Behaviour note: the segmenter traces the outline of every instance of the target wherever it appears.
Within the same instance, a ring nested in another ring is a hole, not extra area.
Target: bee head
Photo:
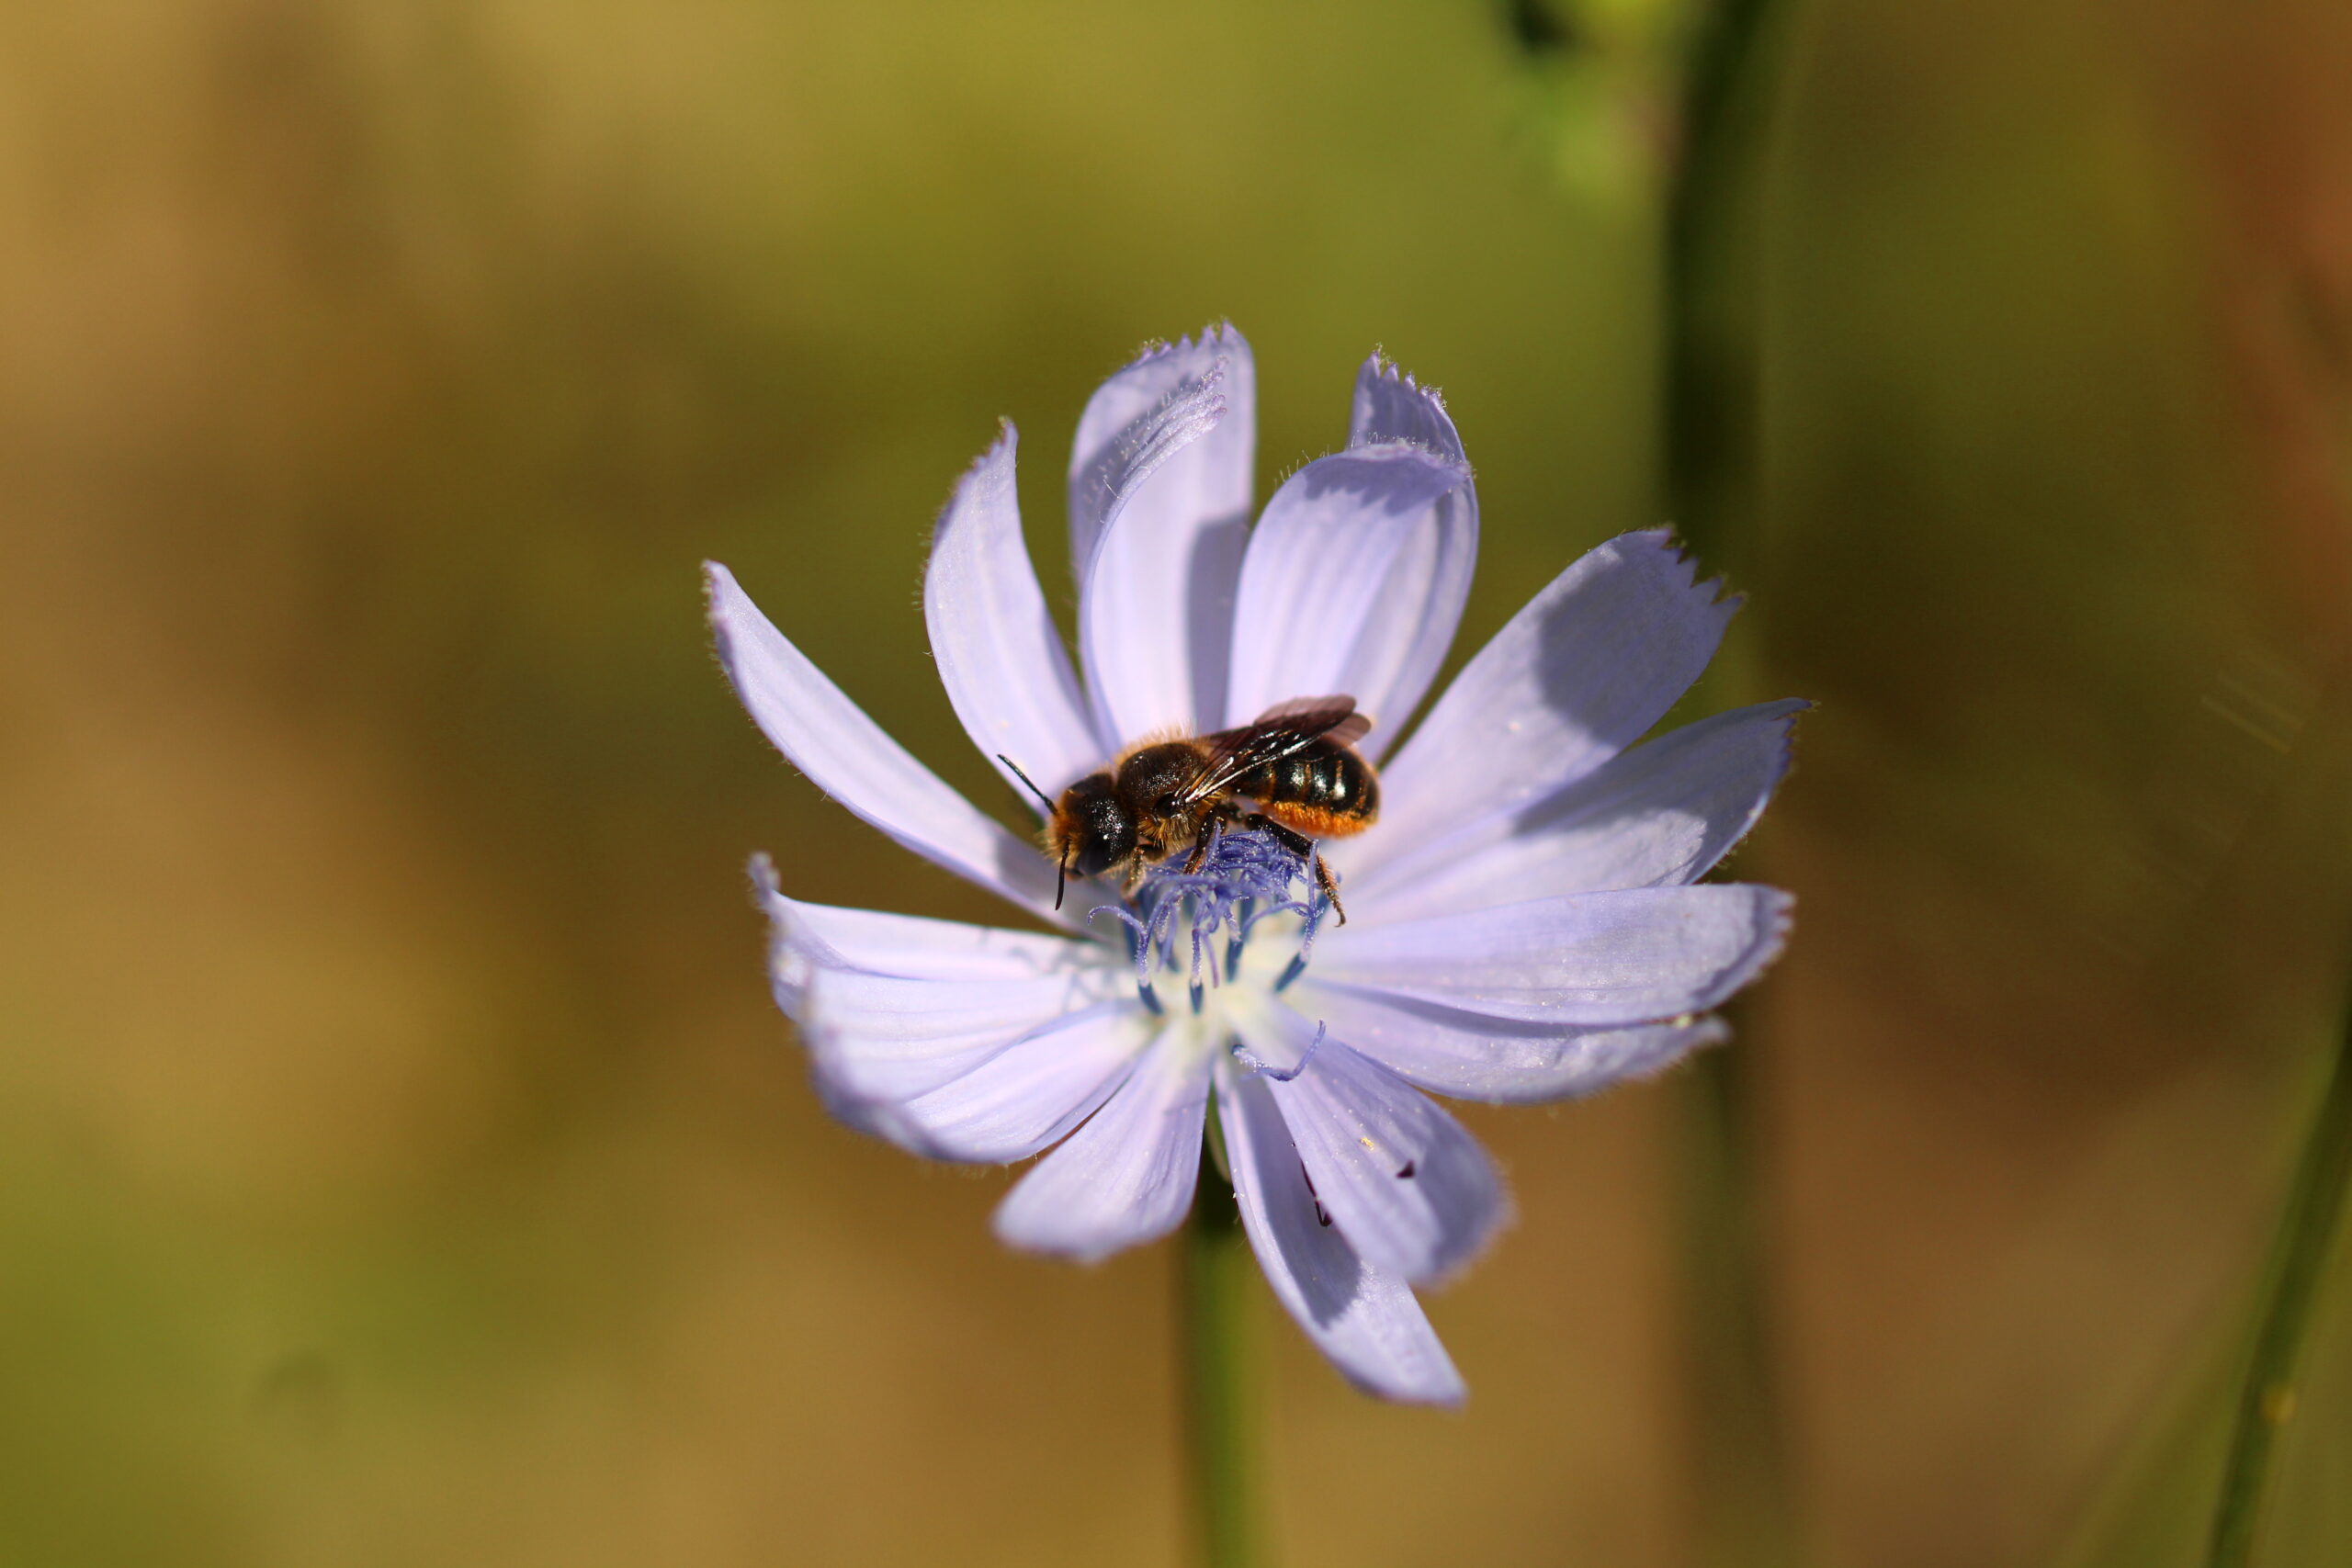
[[[1056,807],[1048,827],[1048,839],[1065,875],[1092,876],[1131,857],[1136,846],[1136,823],[1115,790],[1111,773],[1100,773],[1079,780],[1065,790]]]
[[[1048,818],[1045,835],[1048,850],[1058,864],[1056,908],[1060,909],[1067,880],[1073,872],[1082,877],[1094,875],[1131,857],[1136,848],[1137,831],[1134,817],[1117,795],[1113,777],[1107,771],[1090,775],[1067,787],[1058,802],[1046,795],[1012,759],[1000,754],[998,759],[1047,808]]]

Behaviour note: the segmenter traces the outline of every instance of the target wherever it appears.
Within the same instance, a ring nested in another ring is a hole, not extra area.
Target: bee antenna
[[[1019,766],[1002,754],[997,754],[997,760],[1004,764],[1040,801],[1050,814],[1056,809],[1054,801],[1043,790],[1039,788]]]

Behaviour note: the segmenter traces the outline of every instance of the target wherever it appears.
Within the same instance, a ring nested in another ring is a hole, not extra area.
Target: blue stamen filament
[[[1282,989],[1304,971],[1326,902],[1313,887],[1306,863],[1262,832],[1224,832],[1209,843],[1197,871],[1183,871],[1175,863],[1149,869],[1129,900],[1091,909],[1089,917],[1109,914],[1122,922],[1141,1001],[1155,1015],[1164,1012],[1153,985],[1160,968],[1177,969],[1176,939],[1181,929],[1187,942],[1185,971],[1193,1012],[1204,1010],[1207,988],[1237,979],[1247,943],[1258,922],[1277,913],[1299,915],[1303,922],[1301,946],[1275,988]],[[1225,933],[1223,965],[1214,961],[1218,933]],[[1292,893],[1297,883],[1306,884],[1303,898]]]
[[[1233,1047],[1232,1055],[1249,1072],[1284,1083],[1293,1081],[1304,1073],[1325,1041],[1326,1030],[1325,1024],[1318,1020],[1314,1038],[1296,1064],[1287,1070],[1277,1069],[1238,1042]]]

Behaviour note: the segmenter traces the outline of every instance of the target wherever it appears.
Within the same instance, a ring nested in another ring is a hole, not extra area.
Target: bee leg
[[[1210,812],[1204,824],[1204,829],[1186,862],[1184,870],[1187,874],[1198,874],[1211,849],[1228,825],[1240,822],[1241,815],[1238,808],[1227,804]]]
[[[1263,814],[1251,813],[1241,818],[1243,826],[1265,832],[1289,852],[1306,860],[1315,856],[1315,848],[1312,840]]]
[[[1337,895],[1336,881],[1311,840],[1261,814],[1252,814],[1243,818],[1245,825],[1266,832],[1286,849],[1310,863],[1317,886],[1329,901],[1340,925],[1346,924],[1346,917]]]
[[[1340,926],[1347,924],[1346,914],[1338,896],[1336,881],[1318,852],[1313,855],[1313,873],[1317,886],[1329,900]]]

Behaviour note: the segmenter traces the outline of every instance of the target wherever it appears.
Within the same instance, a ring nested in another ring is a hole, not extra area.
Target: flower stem
[[[2352,1010],[2347,1010],[2329,1082],[2292,1178],[2271,1268],[2262,1318],[2241,1397],[2214,1519],[2208,1560],[2212,1568],[2244,1568],[2254,1562],[2279,1428],[2290,1418],[2295,1402],[2297,1365],[2326,1258],[2352,1182]]]
[[[1204,1568],[1259,1568],[1262,1562],[1254,1461],[1254,1425],[1250,1404],[1249,1286],[1253,1265],[1232,1193],[1205,1168],[1181,1245],[1180,1316],[1182,1324],[1184,1416],[1194,1498],[1195,1533]]]
[[[1743,177],[1751,172],[1769,94],[1771,0],[1698,0],[1701,15],[1683,72],[1679,154],[1669,164],[1663,214],[1663,468],[1668,518],[1702,561],[1718,570],[1753,505],[1759,404],[1752,302],[1729,284],[1752,284],[1737,263],[1756,260],[1739,245],[1736,230]]]
[[[1668,514],[1708,571],[1747,565],[1758,500],[1760,372],[1756,343],[1758,249],[1740,225],[1756,209],[1747,195],[1773,87],[1775,44],[1788,7],[1765,0],[1703,0],[1683,73],[1679,149],[1663,194],[1662,468]],[[1770,1355],[1770,1319],[1758,1190],[1762,1163],[1754,1091],[1754,1010],[1732,1007],[1733,1043],[1700,1055],[1687,1081],[1684,1278],[1688,1293],[1699,1562],[1781,1568],[1798,1554]],[[1720,656],[1708,694],[1722,698],[1736,681]]]
[[[1770,1348],[1770,1315],[1757,1190],[1759,1167],[1754,1096],[1752,1010],[1736,1003],[1724,1010],[1735,1027],[1733,1042],[1702,1054],[1688,1077],[1684,1215],[1691,1380],[1689,1418],[1696,1444],[1698,1562],[1783,1568],[1797,1558]]]

